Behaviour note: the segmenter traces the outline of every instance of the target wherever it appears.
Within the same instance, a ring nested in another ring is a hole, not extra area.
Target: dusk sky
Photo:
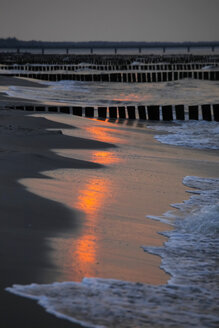
[[[91,40],[120,41],[219,41],[219,21],[218,17],[219,9],[219,0],[0,0],[0,37],[16,37],[23,40],[66,41],[87,41]]]

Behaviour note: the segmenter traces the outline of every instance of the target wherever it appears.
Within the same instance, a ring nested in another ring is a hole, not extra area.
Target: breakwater
[[[89,118],[106,119],[126,119],[133,120],[137,119],[141,120],[156,121],[191,120],[196,120],[215,121],[219,122],[219,104],[187,105],[179,105],[151,105],[143,106],[145,105],[133,106],[116,106],[102,107],[104,106],[96,107],[66,106],[56,106],[34,105],[29,105],[25,106],[21,105],[17,106],[5,106],[5,108],[10,109],[20,110],[34,112],[39,112],[60,113],[81,116]]]

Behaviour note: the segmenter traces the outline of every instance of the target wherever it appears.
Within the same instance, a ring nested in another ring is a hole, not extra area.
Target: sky
[[[23,40],[64,41],[160,41],[184,42],[182,41],[219,41],[219,0],[0,0],[0,38],[13,37]]]

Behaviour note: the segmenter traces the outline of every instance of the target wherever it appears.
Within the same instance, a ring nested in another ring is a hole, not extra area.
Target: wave
[[[148,127],[157,131],[166,132],[168,133],[166,134],[155,135],[155,139],[162,143],[171,145],[180,146],[198,149],[219,149],[219,126],[218,122],[197,121],[193,121],[183,122],[178,121],[171,124],[167,124],[163,122],[159,124],[153,125],[147,124],[147,128]]]

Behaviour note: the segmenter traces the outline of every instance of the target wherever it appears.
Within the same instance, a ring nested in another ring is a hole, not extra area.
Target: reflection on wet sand
[[[99,222],[100,217],[98,214],[99,210],[104,207],[104,203],[107,201],[107,197],[110,190],[110,182],[108,179],[98,178],[90,178],[88,182],[77,191],[78,194],[76,203],[74,203],[74,207],[79,209],[83,211],[86,215],[86,222],[85,222],[81,237],[78,238],[72,250],[72,260],[76,262],[81,271],[87,276],[95,275],[91,266],[97,262],[98,242],[98,234],[96,233]]]
[[[119,130],[115,132],[113,129],[102,127],[98,127],[90,125],[85,127],[86,132],[92,137],[90,138],[100,141],[115,144],[120,143],[118,144],[125,143],[126,143],[124,139],[123,140],[118,136],[116,136],[120,134],[120,132]],[[122,131],[121,132],[122,134]]]
[[[146,162],[140,148],[136,144],[144,145],[145,135],[128,132],[124,129],[115,129],[109,123],[72,118],[72,124],[77,123],[78,129],[71,129],[66,133],[69,135],[113,143],[121,147],[102,149],[68,149],[54,150],[58,155],[104,164],[106,168],[98,169],[66,169],[44,172],[51,179],[25,179],[21,181],[29,190],[47,198],[55,200],[83,214],[72,218],[72,222],[76,222],[77,226],[49,239],[49,244],[53,247],[50,256],[57,267],[58,275],[57,280],[74,280],[79,281],[85,276],[110,278],[158,284],[165,282],[168,276],[159,269],[160,259],[150,254],[145,254],[139,246],[149,243],[149,245],[160,245],[165,239],[155,233],[161,230],[161,225],[154,222],[145,221],[146,208],[150,205],[153,209],[152,195],[148,191],[147,182],[154,178],[149,163]],[[64,128],[63,133],[68,130]]]
[[[87,276],[93,276],[96,274],[92,269],[92,265],[98,262],[98,235],[96,231],[100,223],[100,216],[97,212],[101,209],[103,213],[105,203],[108,199],[109,194],[112,193],[112,186],[109,178],[96,176],[89,179],[85,185],[79,186],[78,194],[76,203],[74,203],[74,207],[83,211],[86,215],[86,222],[81,237],[77,239],[76,243],[75,252],[73,249],[73,260],[77,262],[81,271]],[[120,160],[116,152],[110,151],[99,151],[93,150],[89,155],[89,160],[100,164],[107,165],[114,163],[118,163]],[[117,139],[109,134],[108,129],[102,128],[98,129],[92,126],[88,126],[86,130],[90,133],[91,137],[98,140],[112,143],[118,141]]]

